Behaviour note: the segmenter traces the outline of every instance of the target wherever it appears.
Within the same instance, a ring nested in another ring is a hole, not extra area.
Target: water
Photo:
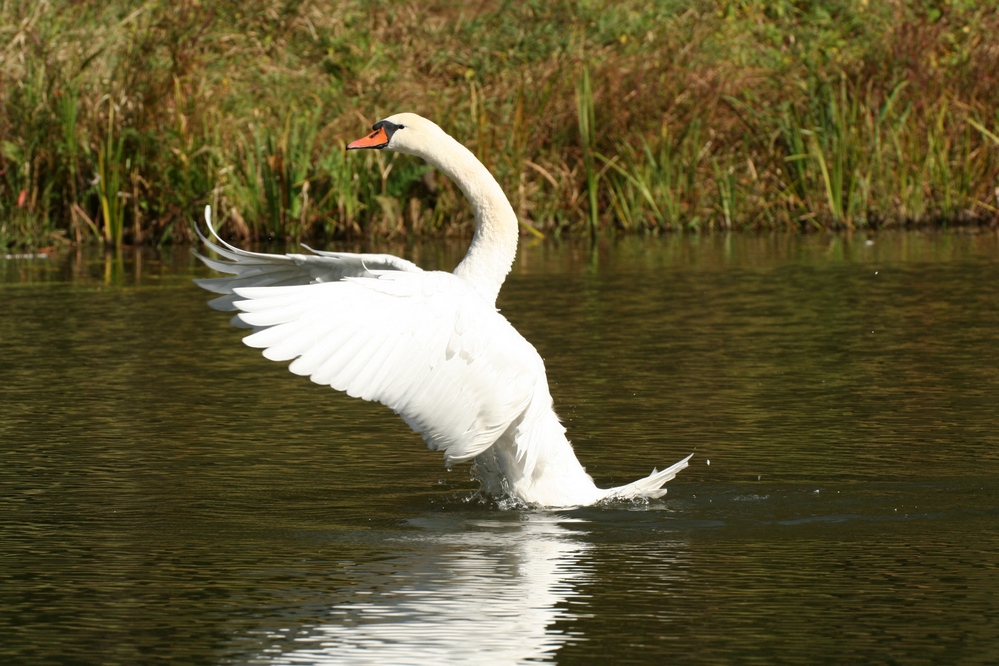
[[[78,256],[0,262],[0,662],[16,664],[118,664],[761,663],[994,663],[999,648],[999,242],[995,234],[906,234],[871,237],[748,236],[605,241],[598,247],[544,244],[524,247],[499,305],[546,359],[555,400],[583,463],[603,486],[625,483],[694,451],[695,457],[662,501],[554,512],[506,510],[477,500],[466,468],[450,471],[388,410],[318,388],[244,346],[189,278],[206,274],[185,251],[124,257]],[[397,249],[427,266],[451,266],[462,248],[429,246]]]

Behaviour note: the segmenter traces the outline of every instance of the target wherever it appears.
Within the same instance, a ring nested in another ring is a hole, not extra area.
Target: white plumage
[[[508,496],[536,506],[559,507],[587,505],[609,498],[661,497],[666,491],[660,487],[688,464],[689,458],[623,487],[598,489],[577,459],[552,406],[543,361],[533,346],[496,310],[495,299],[515,257],[518,232],[517,218],[496,180],[471,153],[432,122],[406,112],[379,122],[369,136],[349,144],[348,149],[385,148],[421,157],[455,181],[469,199],[476,214],[476,230],[469,251],[454,273],[426,272],[410,262],[390,255],[323,252],[281,255],[250,252],[198,235],[221,259],[198,256],[212,268],[229,276],[198,280],[200,286],[222,295],[209,303],[218,310],[239,311],[232,323],[254,329],[243,341],[273,361],[291,361],[289,370],[358,398],[380,402],[397,412],[433,449],[442,451],[448,465],[474,460],[485,491],[495,497]],[[210,208],[205,209],[210,230]]]

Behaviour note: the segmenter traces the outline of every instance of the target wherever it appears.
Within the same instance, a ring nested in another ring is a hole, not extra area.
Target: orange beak
[[[364,137],[349,143],[346,148],[347,150],[360,149],[371,149],[384,148],[389,143],[389,137],[384,127],[380,127]]]

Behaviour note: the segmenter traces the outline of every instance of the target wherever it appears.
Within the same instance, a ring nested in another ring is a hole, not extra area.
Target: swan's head
[[[385,149],[426,158],[433,147],[439,147],[442,139],[449,138],[447,134],[433,122],[414,113],[399,113],[377,122],[368,135],[347,145],[347,150],[362,149]]]

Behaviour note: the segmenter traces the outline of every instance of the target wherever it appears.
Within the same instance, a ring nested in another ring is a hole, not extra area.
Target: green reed
[[[122,245],[124,226],[124,216],[123,199],[121,190],[123,173],[131,165],[124,160],[124,141],[117,135],[114,125],[114,105],[109,103],[107,130],[104,142],[98,147],[97,166],[97,185],[100,201],[100,207],[103,223],[103,237],[106,244],[118,247]]]
[[[597,171],[596,157],[594,149],[595,139],[595,113],[593,95],[588,67],[584,66],[576,91],[577,118],[588,205],[588,223],[591,236],[595,235],[599,227],[600,215],[598,199],[599,195],[599,184],[601,172]]]
[[[683,134],[674,140],[664,132],[655,146],[642,139],[640,151],[627,146],[615,157],[600,156],[608,170],[608,176],[611,206],[617,220],[628,231],[698,229],[703,220],[702,210],[702,187],[705,177],[713,177],[717,183],[719,174],[708,159],[709,145],[702,137],[699,121],[692,121]],[[734,186],[731,177],[727,176],[721,187]],[[732,205],[735,200],[735,192],[729,192],[727,202]],[[729,210],[729,215],[735,215],[735,210]]]

